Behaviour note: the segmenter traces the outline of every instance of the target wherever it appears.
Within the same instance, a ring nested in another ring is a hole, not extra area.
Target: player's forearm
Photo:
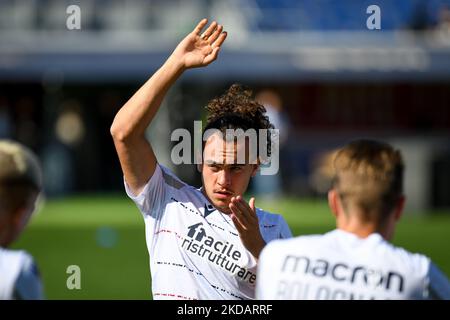
[[[168,90],[183,72],[184,68],[181,62],[172,55],[156,73],[137,91],[119,111],[116,116],[111,127],[111,133],[115,140],[124,141],[130,138],[137,137],[143,137],[146,129],[153,119],[159,108]]]

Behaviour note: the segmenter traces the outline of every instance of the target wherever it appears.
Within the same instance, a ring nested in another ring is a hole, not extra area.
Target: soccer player
[[[401,153],[387,144],[370,140],[358,140],[347,145],[338,152],[334,161],[335,171],[334,185],[328,195],[329,205],[336,219],[337,229],[323,235],[302,236],[287,240],[274,241],[267,245],[262,252],[258,267],[257,298],[264,299],[450,299],[450,288],[448,280],[428,258],[420,254],[414,254],[389,243],[402,212],[405,201],[403,193],[403,176],[404,166]]]
[[[26,252],[6,249],[21,233],[27,224],[35,208],[35,204],[42,187],[42,176],[40,167],[37,159],[32,152],[22,145],[10,141],[0,140],[0,296],[0,300],[21,299],[43,299],[43,292],[39,274],[31,256]]]
[[[256,267],[259,254],[266,243],[274,239],[290,237],[291,233],[284,219],[279,215],[269,213],[255,207],[254,197],[247,203],[242,197],[251,178],[258,171],[258,163],[253,163],[247,139],[242,140],[228,139],[222,135],[228,129],[272,129],[263,107],[252,99],[249,93],[234,85],[222,96],[208,103],[208,117],[205,132],[210,129],[214,131],[203,144],[203,160],[199,166],[203,184],[202,188],[197,189],[181,181],[165,167],[158,163],[151,146],[145,138],[145,131],[156,113],[167,91],[180,75],[187,69],[206,66],[215,60],[227,35],[220,24],[213,22],[202,32],[208,21],[204,19],[183,39],[160,69],[152,76],[118,112],[111,127],[111,131],[123,172],[127,194],[136,204],[144,217],[152,278],[153,299],[253,299],[256,280]],[[245,154],[245,163],[236,161],[239,154]]]

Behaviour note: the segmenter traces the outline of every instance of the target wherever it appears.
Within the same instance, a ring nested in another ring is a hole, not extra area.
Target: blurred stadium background
[[[275,107],[271,114],[281,130],[280,173],[278,177],[254,182],[251,189],[261,195],[258,205],[286,215],[295,235],[323,232],[334,227],[324,198],[330,178],[329,159],[334,149],[354,138],[369,137],[387,140],[402,149],[407,165],[405,186],[409,205],[393,242],[410,250],[426,253],[450,276],[450,0],[231,0],[153,1],[135,0],[2,0],[0,4],[0,137],[14,139],[31,147],[41,158],[45,172],[46,202],[15,247],[29,250],[38,261],[45,284],[47,297],[53,299],[150,298],[150,281],[143,223],[138,211],[124,194],[122,177],[108,129],[117,110],[164,61],[178,42],[203,17],[215,19],[225,26],[229,36],[217,62],[207,68],[187,72],[169,93],[149,133],[160,162],[172,168],[185,181],[199,186],[200,180],[193,166],[170,164],[171,130],[182,127],[193,131],[193,120],[203,119],[203,106],[235,81],[251,87],[265,105]],[[82,274],[81,290],[68,290],[66,268],[71,264],[80,265]],[[81,30],[66,30],[67,6],[77,4],[81,10]],[[381,30],[368,30],[366,8],[374,3],[381,8]]]

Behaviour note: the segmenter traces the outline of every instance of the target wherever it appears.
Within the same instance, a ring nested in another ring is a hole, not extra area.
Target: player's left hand
[[[240,196],[232,197],[229,206],[232,213],[231,217],[234,224],[244,245],[257,260],[266,243],[265,242],[260,232],[258,218],[256,214],[255,202],[255,198],[252,197],[248,203]]]

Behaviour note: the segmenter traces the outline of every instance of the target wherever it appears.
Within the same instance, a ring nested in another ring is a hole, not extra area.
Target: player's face
[[[204,192],[214,206],[225,213],[229,213],[230,211],[228,206],[232,197],[239,195],[243,195],[247,189],[251,177],[255,175],[259,165],[249,163],[249,152],[248,143],[243,142],[225,141],[220,136],[214,134],[206,141],[203,154],[203,162],[201,166],[203,184]],[[241,164],[238,160],[238,154],[245,154],[245,161]]]

